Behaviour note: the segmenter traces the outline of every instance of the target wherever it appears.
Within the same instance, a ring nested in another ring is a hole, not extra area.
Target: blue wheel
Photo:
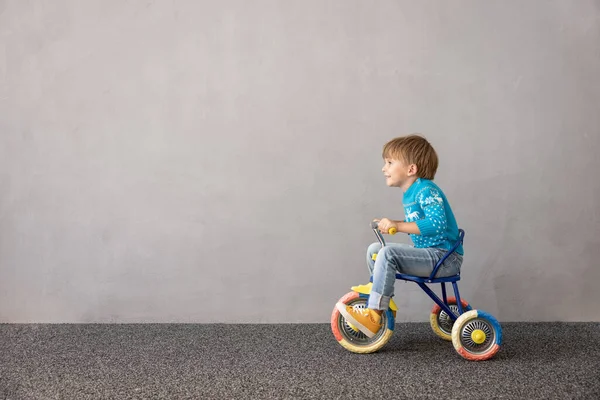
[[[452,329],[452,340],[454,348],[463,358],[474,361],[482,361],[492,358],[500,349],[502,342],[502,332],[500,324],[492,315],[480,310],[471,310],[463,314],[456,320]]]

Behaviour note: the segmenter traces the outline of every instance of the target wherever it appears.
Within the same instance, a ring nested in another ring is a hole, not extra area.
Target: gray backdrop
[[[396,136],[419,131],[431,140],[442,160],[436,180],[448,196],[466,236],[461,292],[475,307],[494,313],[500,321],[600,321],[600,278],[599,143],[600,111],[600,1],[274,1],[39,1],[0,0],[0,322],[327,322],[336,301],[354,285],[369,280],[363,252],[375,238],[368,224],[373,217],[402,218],[401,190],[386,188],[381,171],[381,145]],[[397,282],[398,321],[427,321],[432,302],[415,284]],[[404,234],[393,239],[408,242]]]

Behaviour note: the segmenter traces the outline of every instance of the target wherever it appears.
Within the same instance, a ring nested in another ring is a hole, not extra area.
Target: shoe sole
[[[346,310],[346,304],[339,302],[335,305],[337,309],[340,313],[348,322],[356,327],[364,334],[371,339],[377,334],[372,332],[367,328],[350,315]]]

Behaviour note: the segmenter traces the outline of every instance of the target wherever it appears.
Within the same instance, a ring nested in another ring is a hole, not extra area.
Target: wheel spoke
[[[465,349],[471,353],[476,354],[484,353],[494,344],[495,336],[494,329],[487,320],[477,318],[472,320],[467,321],[465,325],[461,328],[460,340]],[[475,343],[472,338],[472,333],[476,330],[481,330],[485,335],[485,340],[481,343]]]
[[[451,336],[452,329],[454,322],[447,313],[442,309],[438,315],[438,325],[443,332]],[[453,313],[458,314],[458,306],[452,303],[449,307]]]

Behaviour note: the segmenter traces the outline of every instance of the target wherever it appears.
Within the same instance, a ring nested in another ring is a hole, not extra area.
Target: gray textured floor
[[[465,361],[455,353],[451,344],[435,337],[427,324],[398,324],[392,340],[378,353],[363,356],[349,353],[335,342],[328,325],[9,325],[0,325],[0,399],[26,399],[217,398],[221,399],[298,398],[415,399],[419,398],[474,399],[600,399],[600,323],[579,324],[549,323],[539,324],[503,323],[505,345],[494,360],[479,363]]]

